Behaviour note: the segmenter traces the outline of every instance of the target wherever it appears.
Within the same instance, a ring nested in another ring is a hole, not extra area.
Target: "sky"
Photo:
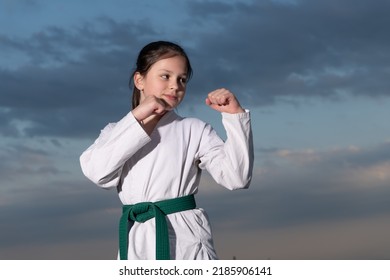
[[[117,232],[121,206],[116,191],[101,190],[82,175],[78,157],[95,139],[106,124],[120,120],[130,109],[131,92],[127,84],[139,50],[150,41],[166,40],[178,43],[188,52],[194,71],[185,99],[178,109],[178,114],[199,118],[211,124],[221,136],[225,137],[220,114],[205,106],[204,100],[208,92],[223,86],[234,92],[243,107],[251,111],[255,156],[255,164],[250,189],[230,191],[216,184],[208,174],[204,172],[196,204],[206,210],[211,221],[216,249],[221,259],[390,259],[390,123],[390,36],[386,27],[390,25],[390,2],[386,0],[234,0],[224,1],[204,0],[184,1],[82,0],[0,0],[0,259],[117,259]]]

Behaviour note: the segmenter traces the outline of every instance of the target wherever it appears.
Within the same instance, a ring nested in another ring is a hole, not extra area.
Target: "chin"
[[[171,110],[176,108],[181,103],[179,102],[166,101],[167,105],[170,105],[168,106],[172,109]]]
[[[174,110],[177,106],[178,105],[172,106],[171,105],[166,109],[169,111],[170,111]]]

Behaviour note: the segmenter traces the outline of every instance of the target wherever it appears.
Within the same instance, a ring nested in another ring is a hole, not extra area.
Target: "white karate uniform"
[[[88,148],[80,157],[80,161],[83,173],[92,181],[103,188],[116,188],[123,204],[135,204],[141,202],[153,202],[180,197],[197,193],[202,169],[206,169],[218,183],[229,189],[248,188],[251,179],[253,166],[253,146],[249,112],[234,114],[222,113],[222,121],[227,133],[227,138],[224,143],[209,124],[194,118],[183,118],[177,115],[173,110],[163,115],[150,137],[130,112],[125,117],[115,124],[109,124],[102,130],[100,135],[93,145]],[[214,248],[210,224],[204,209],[198,208],[167,215],[171,255],[171,259],[218,259]],[[128,259],[155,259],[155,219],[151,219],[143,223],[135,222],[129,233]]]

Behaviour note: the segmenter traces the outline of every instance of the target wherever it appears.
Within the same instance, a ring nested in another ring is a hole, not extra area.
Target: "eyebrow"
[[[166,69],[159,69],[159,71],[163,72],[167,72],[171,74],[174,72]],[[187,73],[183,73],[178,76],[187,76]]]

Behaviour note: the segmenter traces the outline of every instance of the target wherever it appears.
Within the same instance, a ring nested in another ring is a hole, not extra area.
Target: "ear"
[[[133,77],[135,87],[140,90],[143,90],[144,85],[143,82],[144,77],[138,72],[136,72]]]

